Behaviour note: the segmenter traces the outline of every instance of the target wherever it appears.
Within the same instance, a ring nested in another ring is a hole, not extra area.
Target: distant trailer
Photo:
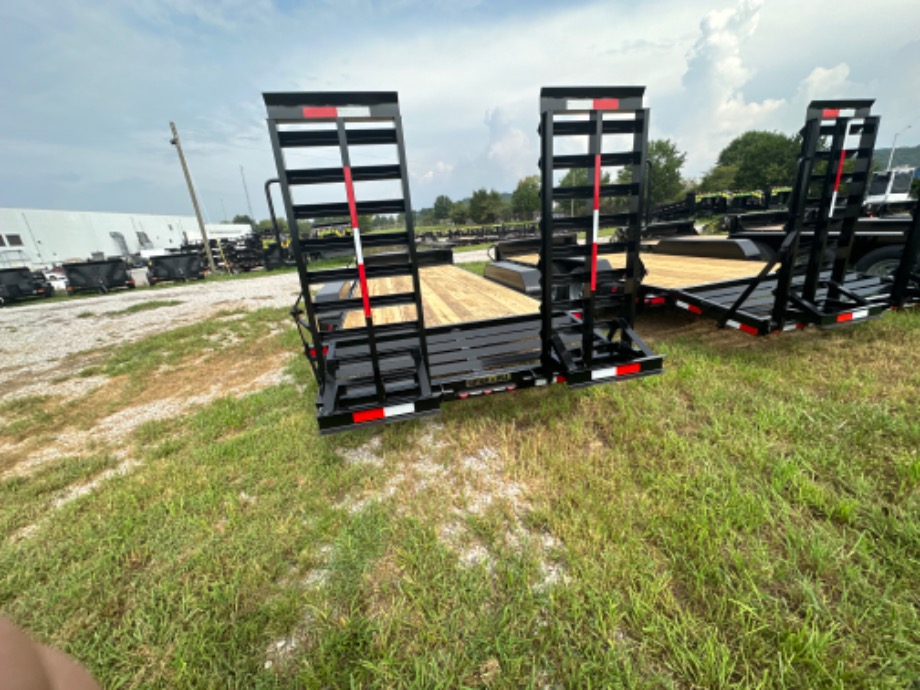
[[[150,257],[147,264],[148,269],[147,276],[148,284],[152,286],[165,282],[176,281],[200,280],[205,278],[202,259],[200,254],[196,252],[169,254]]]
[[[135,289],[135,281],[131,276],[126,262],[119,258],[70,263],[64,263],[63,268],[69,284],[67,290],[69,294],[73,295],[79,292],[88,292],[106,293],[115,288]]]
[[[55,292],[54,288],[44,277],[41,273],[34,272],[26,267],[0,269],[0,305],[34,297],[45,298],[53,296]]]

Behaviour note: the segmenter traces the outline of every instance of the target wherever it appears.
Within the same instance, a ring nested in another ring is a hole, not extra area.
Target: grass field
[[[105,377],[105,386],[71,402],[38,396],[0,407],[0,447],[20,449],[0,462],[0,610],[38,637],[80,658],[107,687],[674,687],[916,687],[920,657],[920,312],[891,314],[864,326],[755,339],[672,313],[645,318],[639,329],[667,358],[664,376],[575,392],[559,386],[446,405],[440,418],[319,438],[312,411],[315,388],[283,309],[220,317],[102,353],[89,375]],[[242,376],[247,368],[284,368],[286,376],[251,393],[244,387],[115,434],[109,421],[141,405],[191,395],[223,377]],[[88,437],[79,450],[14,472],[63,433]]]

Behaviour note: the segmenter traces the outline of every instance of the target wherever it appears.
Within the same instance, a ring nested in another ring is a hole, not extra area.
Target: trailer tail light
[[[591,380],[599,380],[636,374],[641,372],[641,363],[635,362],[629,364],[601,369],[595,370],[591,372]]]
[[[404,404],[366,410],[352,413],[352,418],[354,423],[361,423],[411,414],[415,412],[415,403]]]
[[[317,355],[317,350],[313,347],[309,348],[309,353],[310,357],[315,359]],[[322,352],[325,357],[328,354],[329,348],[325,346],[322,348]]]

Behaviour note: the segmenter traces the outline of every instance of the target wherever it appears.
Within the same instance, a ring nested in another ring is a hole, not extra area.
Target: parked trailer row
[[[514,256],[506,242],[484,280],[450,266],[451,258],[417,247],[409,195],[398,95],[386,92],[265,93],[268,123],[289,228],[309,220],[338,221],[344,229],[332,236],[291,239],[303,291],[292,312],[318,385],[316,408],[321,433],[436,414],[444,402],[550,384],[580,387],[660,374],[664,358],[650,349],[635,330],[637,305],[667,303],[716,318],[719,325],[761,335],[800,327],[849,325],[879,315],[883,310],[920,301],[920,282],[916,261],[920,217],[914,216],[894,278],[854,272],[849,262],[878,126],[870,101],[815,101],[808,106],[797,175],[783,219],[781,244],[769,258],[755,240],[740,238],[703,244],[677,236],[687,230],[681,223],[666,228],[674,237],[655,246],[642,228],[647,200],[646,162],[649,110],[643,106],[644,87],[543,88],[540,99],[541,181],[542,215],[538,237]],[[666,264],[694,262],[709,252],[744,260],[706,259],[731,264],[739,272],[732,278],[664,288],[648,283]],[[381,213],[403,214],[405,230],[362,235],[358,218]],[[294,190],[314,184],[340,185],[341,201],[318,204],[295,203]],[[330,168],[319,155],[314,166],[286,167],[284,152],[296,148],[307,154],[337,152],[342,166]],[[351,165],[352,148],[379,146],[396,153],[390,164]],[[362,181],[394,180],[402,194],[378,200],[362,194]],[[318,270],[308,260],[315,255],[349,254],[354,260],[350,267]],[[561,171],[585,169],[589,184],[565,188],[554,183]],[[600,242],[600,227],[621,228],[616,237]],[[763,270],[750,276],[751,259],[761,259]],[[604,199],[617,199],[620,212],[610,213]],[[618,183],[602,184],[604,172]],[[584,245],[573,239],[584,232]]]

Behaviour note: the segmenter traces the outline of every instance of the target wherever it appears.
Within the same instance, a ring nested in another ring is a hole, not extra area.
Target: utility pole
[[[243,165],[240,165],[240,169],[243,186],[249,212],[249,217],[254,225],[255,220],[252,208],[245,177]]]
[[[173,136],[170,142],[172,145],[176,146],[193,205],[200,231],[207,258],[209,269],[211,273],[216,273],[216,268],[204,224],[198,202],[184,155],[177,129],[174,123],[170,121],[170,125]]]
[[[913,126],[909,124],[895,134],[893,140],[887,168],[889,170],[891,170],[896,149],[896,145],[898,137],[907,130]]]

